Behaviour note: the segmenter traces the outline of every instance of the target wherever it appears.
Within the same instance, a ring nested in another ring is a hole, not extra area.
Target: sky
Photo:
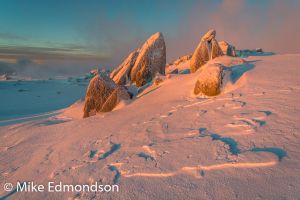
[[[95,67],[116,67],[132,51],[141,46],[148,37],[158,31],[163,33],[167,48],[167,62],[171,62],[178,57],[192,53],[199,42],[201,37],[208,29],[213,28],[217,30],[217,39],[226,41],[240,49],[251,49],[259,47],[276,53],[300,53],[300,38],[298,34],[300,30],[300,0],[294,0],[196,0],[188,0],[182,1],[172,0],[121,0],[117,1],[105,0],[48,0],[43,1],[37,0],[0,0],[0,73],[15,71],[37,77],[47,77],[57,75],[76,75],[84,73]]]

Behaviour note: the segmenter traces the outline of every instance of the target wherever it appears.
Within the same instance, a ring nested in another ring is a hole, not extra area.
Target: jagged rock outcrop
[[[99,68],[96,68],[91,70],[89,73],[90,76],[93,77],[99,74],[106,75],[104,76],[109,76],[110,72],[110,70],[103,67]]]
[[[107,76],[99,74],[100,75],[97,75],[91,80],[86,93],[84,108],[84,113],[83,117],[85,118],[90,116],[98,112],[108,112],[112,110],[119,103],[121,99],[128,99],[130,98],[129,94],[126,89],[122,86],[118,86],[114,81]]]
[[[163,76],[159,74],[157,74],[153,79],[153,84],[155,85],[159,85],[166,80],[166,76]]]
[[[191,59],[192,55],[184,55],[186,56],[182,56],[180,57],[172,63],[169,65],[178,65],[187,61]]]
[[[100,72],[100,71],[97,67],[96,69],[92,69],[90,72],[91,75],[94,76],[98,75]]]
[[[225,67],[220,64],[209,64],[198,70],[200,70],[194,89],[194,94],[198,95],[199,93],[209,96],[214,96],[220,94],[221,90],[222,82],[224,74],[224,68]]]
[[[119,85],[125,85],[130,79],[130,74],[131,70],[134,65],[138,55],[139,55],[139,49],[130,53],[128,57],[110,74],[110,78],[114,80],[113,81]]]
[[[143,45],[140,50],[139,54],[131,71],[130,74],[131,81],[137,85],[139,87],[144,85],[148,82],[152,80],[154,76],[158,73],[165,75],[166,55],[166,48],[164,40],[162,33],[158,32],[154,34],[143,44]]]
[[[206,64],[206,62],[210,59],[209,48],[209,47],[207,42],[202,42],[202,40],[196,49],[191,59],[190,64],[190,68],[192,73],[197,71],[197,69]]]
[[[221,41],[220,40],[219,45],[224,55],[226,55],[236,57],[236,51],[234,46],[229,44],[225,41]]]
[[[189,62],[192,56],[193,55],[184,55],[186,56],[182,56],[177,59],[171,63],[168,63],[166,67],[166,74],[178,74],[187,68],[189,68]]]
[[[211,46],[210,47],[209,45],[211,51],[210,52],[210,59],[213,59],[220,56],[224,55],[221,48],[219,46],[218,42],[214,37],[209,44],[209,41],[208,44],[210,45],[211,42]]]
[[[118,85],[125,85],[130,81],[135,84],[139,87],[144,85],[153,79],[157,73],[162,74],[160,75],[165,75],[166,56],[166,48],[164,40],[162,33],[158,32],[150,37],[143,45],[140,49],[134,51],[113,71],[110,76]]]
[[[207,63],[208,60],[213,59],[216,57],[224,55],[223,54],[223,53],[216,39],[215,40],[216,32],[216,31],[212,29],[207,32],[207,33],[203,35],[199,44],[193,54],[190,62],[190,66],[191,72],[195,72],[196,71],[202,66]]]
[[[262,53],[263,51],[263,49],[261,48],[257,48],[255,49],[257,53],[258,52]]]

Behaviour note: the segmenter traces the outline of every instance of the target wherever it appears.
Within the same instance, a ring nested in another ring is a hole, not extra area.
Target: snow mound
[[[234,66],[237,65],[241,65],[247,63],[243,58],[237,57],[233,57],[225,55],[223,56],[221,56],[209,61],[207,64],[212,64],[216,63],[224,65],[226,67]]]

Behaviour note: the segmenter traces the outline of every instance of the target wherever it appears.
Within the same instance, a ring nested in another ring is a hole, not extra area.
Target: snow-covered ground
[[[72,184],[86,184],[96,181],[101,181],[106,184],[118,184],[120,189],[119,193],[46,193],[6,193],[0,187],[0,197],[7,197],[13,199],[133,199],[296,199],[300,197],[300,137],[299,133],[300,101],[300,55],[292,55],[250,56],[245,58],[249,63],[233,65],[233,84],[227,86],[222,94],[212,98],[196,97],[192,95],[197,73],[172,75],[161,84],[150,86],[130,102],[125,103],[111,112],[81,119],[82,102],[65,109],[53,112],[53,115],[30,121],[0,127],[0,186],[9,181],[14,184],[18,181],[33,181],[40,184],[45,184],[50,181]],[[69,90],[67,88],[58,95],[54,89],[52,98],[45,99],[38,105],[49,104],[53,101],[58,101],[59,97]],[[19,95],[18,88],[10,90],[7,97],[1,95],[1,99],[11,99],[14,93]],[[218,62],[232,63],[236,61],[223,56]],[[27,106],[17,103],[15,111]],[[84,94],[85,87],[78,91],[78,96]],[[73,99],[72,93],[66,95]],[[1,107],[0,113],[6,109]],[[48,110],[38,110],[44,113]]]
[[[0,103],[0,126],[17,123],[34,119],[44,118],[49,115],[53,115],[55,110],[67,107],[84,96],[89,81],[79,77],[80,78],[51,80],[22,80],[0,81],[0,96],[1,94]]]

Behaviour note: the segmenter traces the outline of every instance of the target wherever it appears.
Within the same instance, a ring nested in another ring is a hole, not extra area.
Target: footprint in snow
[[[112,154],[121,148],[121,144],[118,144],[112,143],[112,145],[109,151],[105,152],[102,156],[99,157],[99,160],[101,160],[105,159]]]
[[[227,124],[224,126],[231,128],[236,129],[240,131],[250,132],[254,131],[260,127],[264,126],[266,123],[266,118],[272,114],[272,112],[270,111],[260,110],[262,111],[250,112],[243,112],[238,115],[233,116],[234,121]]]

